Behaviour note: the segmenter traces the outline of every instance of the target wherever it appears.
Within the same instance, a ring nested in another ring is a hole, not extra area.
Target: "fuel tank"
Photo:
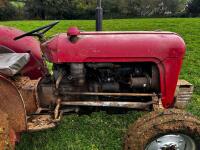
[[[16,37],[20,35],[24,34],[24,32],[14,28],[2,26],[0,26],[0,46],[4,46],[17,53],[29,53],[31,57],[29,63],[22,69],[20,73],[25,76],[29,76],[32,79],[36,79],[43,76],[44,72],[43,67],[44,63],[43,65],[42,57],[40,49],[40,45],[39,41],[38,41],[32,37],[26,37],[17,41],[13,40]]]
[[[146,62],[155,63],[159,69],[160,85],[161,97],[163,105],[166,108],[173,107],[174,99],[174,95],[180,72],[184,55],[186,50],[184,40],[180,36],[175,33],[169,32],[75,32],[72,29],[72,34],[68,34],[64,33],[57,35],[50,40],[42,44],[42,48],[45,55],[49,61],[55,64],[74,63],[80,63],[115,62]]]

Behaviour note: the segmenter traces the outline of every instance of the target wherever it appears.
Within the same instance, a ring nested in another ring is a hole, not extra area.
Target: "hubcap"
[[[188,136],[187,135],[179,134],[168,134],[170,135],[165,135],[154,140],[155,141],[150,142],[150,143],[146,148],[145,150],[196,150],[196,146],[194,140]]]

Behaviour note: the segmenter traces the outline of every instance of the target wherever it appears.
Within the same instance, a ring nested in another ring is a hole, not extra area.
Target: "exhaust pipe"
[[[101,3],[102,1],[101,0],[97,0],[96,16],[96,31],[102,31],[102,27],[103,15],[103,11]]]

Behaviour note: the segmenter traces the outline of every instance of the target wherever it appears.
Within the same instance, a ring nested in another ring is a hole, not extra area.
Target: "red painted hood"
[[[78,34],[79,39],[75,42],[71,42],[68,37],[66,33],[60,34],[56,36],[50,40],[42,44],[43,50],[47,57],[49,61],[54,63],[77,62],[121,62],[125,62],[134,59],[134,62],[137,58],[138,61],[146,59],[151,59],[155,61],[162,61],[169,57],[173,58],[176,57],[182,58],[185,53],[185,44],[182,38],[176,34],[171,32],[82,32],[79,36]]]

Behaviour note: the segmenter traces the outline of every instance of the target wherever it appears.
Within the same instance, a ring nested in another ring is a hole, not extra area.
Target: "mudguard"
[[[43,76],[44,74],[44,65],[42,59],[42,55],[40,49],[40,43],[35,38],[31,37],[24,37],[24,38],[17,41],[13,40],[16,37],[22,34],[24,34],[24,32],[14,28],[2,26],[0,26],[0,52],[1,50],[4,51],[5,49],[5,47],[9,49],[14,52],[19,53],[29,53],[30,55],[30,60],[29,62],[20,72],[22,75],[30,77],[32,79],[38,79],[38,78]]]
[[[9,122],[9,126],[16,132],[19,133],[27,130],[27,124],[26,113],[25,104],[21,94],[13,82],[5,77],[1,75],[0,76],[0,102],[1,100],[0,106],[0,110],[8,115]]]

